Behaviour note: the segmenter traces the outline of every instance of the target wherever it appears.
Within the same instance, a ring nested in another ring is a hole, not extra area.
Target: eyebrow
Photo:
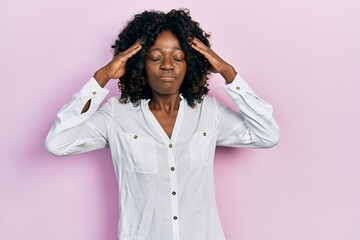
[[[151,51],[159,50],[160,51],[164,49],[160,48],[155,48],[153,49],[148,51],[148,53],[153,52]],[[171,48],[174,50],[181,50],[182,52],[182,49],[180,48]]]

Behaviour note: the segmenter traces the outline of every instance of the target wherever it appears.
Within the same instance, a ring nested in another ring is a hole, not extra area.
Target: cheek
[[[144,67],[146,68],[144,68],[146,76],[149,76],[154,75],[156,67],[151,64],[145,62]]]
[[[187,71],[187,64],[185,63],[181,68],[182,73],[185,77],[185,75]]]

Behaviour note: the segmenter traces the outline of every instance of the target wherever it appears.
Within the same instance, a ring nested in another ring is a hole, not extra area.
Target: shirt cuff
[[[225,83],[223,87],[226,92],[232,97],[236,98],[237,97],[242,96],[246,93],[249,93],[254,96],[258,96],[255,93],[244,79],[238,74],[237,74],[235,78],[231,83],[227,84]]]
[[[79,94],[82,98],[86,99],[90,99],[95,98],[100,96],[104,97],[108,94],[109,90],[106,88],[102,88],[95,79],[95,78],[92,77],[84,86],[80,89]]]

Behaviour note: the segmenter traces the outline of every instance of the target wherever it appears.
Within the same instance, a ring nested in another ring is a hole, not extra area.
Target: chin
[[[179,89],[174,90],[164,89],[160,90],[161,89],[157,90],[153,90],[153,95],[164,96],[168,96],[177,95],[175,94],[179,95],[180,93],[179,94]]]

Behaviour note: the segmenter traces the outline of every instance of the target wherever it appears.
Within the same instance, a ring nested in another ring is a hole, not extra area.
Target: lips
[[[176,78],[177,77],[171,76],[160,76],[159,79],[163,81],[174,81]]]

